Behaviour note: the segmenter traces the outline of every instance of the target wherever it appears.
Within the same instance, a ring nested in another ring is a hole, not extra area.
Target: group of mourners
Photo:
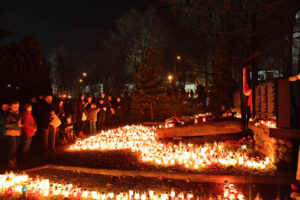
[[[13,101],[1,104],[0,121],[0,135],[6,136],[8,144],[8,164],[10,168],[17,168],[17,161],[23,161],[29,158],[31,144],[33,136],[38,136],[42,141],[42,146],[45,152],[56,151],[56,141],[58,140],[63,144],[71,143],[78,137],[85,137],[85,135],[92,134],[109,126],[122,124],[127,117],[129,112],[130,101],[128,97],[122,94],[114,99],[110,96],[106,97],[105,93],[102,93],[100,98],[96,99],[82,95],[77,96],[74,101],[67,98],[59,99],[53,103],[53,95],[39,96],[37,100],[34,96],[28,103],[22,104],[21,109],[19,101]]]

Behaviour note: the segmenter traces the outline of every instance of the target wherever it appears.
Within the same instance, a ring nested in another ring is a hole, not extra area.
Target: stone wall
[[[293,158],[292,156],[293,146],[290,140],[288,139],[282,139],[274,137],[269,136],[269,133],[267,128],[259,127],[258,127],[251,129],[253,130],[255,143],[257,150],[259,151],[263,154],[269,157],[272,162],[276,164],[282,162],[291,162]]]

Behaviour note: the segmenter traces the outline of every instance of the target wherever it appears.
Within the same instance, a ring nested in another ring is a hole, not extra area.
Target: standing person
[[[107,105],[105,105],[105,99],[100,98],[98,102],[98,106],[99,112],[98,111],[97,121],[98,127],[99,129],[103,129],[106,125],[107,108]]]
[[[121,124],[119,123],[123,123],[122,118],[123,115],[122,110],[123,112],[122,104],[123,106],[122,101],[120,97],[117,97],[115,105],[114,104],[115,110],[115,119],[116,123]]]
[[[87,102],[85,106],[86,111],[88,111],[91,107],[93,100],[93,99],[90,95],[87,99]]]
[[[57,103],[55,107],[55,113],[56,115],[60,120],[62,123],[65,119],[65,115],[64,100],[62,99],[60,99]],[[60,126],[56,128],[56,133],[57,137],[60,137]]]
[[[112,122],[114,118],[115,114],[115,108],[113,106],[112,97],[110,96],[108,96],[107,101],[108,108],[107,111],[107,124],[108,126],[112,125]]]
[[[88,119],[88,114],[91,108],[91,106],[93,102],[93,98],[92,96],[88,96],[87,99],[87,101],[85,105],[85,113],[87,116]],[[86,133],[90,133],[90,123],[88,122],[89,120],[89,119],[83,122],[84,124],[84,128],[83,130],[85,130],[82,132]]]
[[[55,151],[56,151],[55,145],[56,143],[56,134],[58,134],[57,129],[58,131],[58,128],[61,124],[61,122],[59,118],[55,113],[55,110],[53,110],[50,112],[50,116],[49,131],[50,141],[49,146],[50,144],[50,150]]]
[[[121,116],[123,123],[125,120],[125,118],[127,118],[128,103],[127,100],[129,99],[125,98],[125,97],[124,93],[122,93],[120,94],[122,109],[122,116]]]
[[[45,99],[44,101],[44,97],[43,95],[39,95],[37,102],[35,104],[31,104],[33,105],[33,108],[32,113],[37,125],[37,130],[35,139],[36,138],[38,137],[39,139],[42,138],[42,133],[43,135],[42,131],[41,116],[42,109]]]
[[[94,134],[96,131],[97,114],[100,110],[100,109],[93,103],[92,103],[89,110],[88,111],[89,128],[89,132],[90,134]]]
[[[74,104],[74,107],[73,112],[74,110],[73,120],[76,126],[76,132],[78,137],[84,137],[83,131],[84,129],[84,123],[86,120],[86,114],[84,113],[85,109],[85,105],[86,105],[84,100],[84,96],[83,94],[78,96]]]
[[[0,116],[0,136],[4,136],[6,135],[5,120],[6,115],[9,110],[9,108],[10,108],[8,104],[4,103],[1,105]]]
[[[9,149],[8,156],[9,167],[12,168],[16,168],[17,166],[17,151],[18,151],[21,139],[22,118],[19,112],[19,102],[15,101],[13,101],[10,106],[10,109],[5,118],[6,137],[7,137]]]
[[[193,101],[194,96],[194,92],[191,88],[190,93],[190,97]]]
[[[64,102],[64,106],[65,116],[73,115],[72,103],[70,99],[65,99]]]
[[[62,99],[60,99],[57,104],[55,108],[55,111],[56,115],[61,119],[59,120],[64,120],[65,116],[65,110],[64,105],[65,107],[64,102]]]
[[[24,133],[22,139],[22,159],[25,160],[29,157],[31,142],[32,142],[32,138],[37,130],[36,122],[35,121],[32,114],[32,105],[30,104],[25,104],[24,107],[24,111],[22,114],[23,124],[24,122],[23,129]]]
[[[52,95],[47,95],[45,98],[44,102],[41,103],[40,110],[40,126],[42,130],[43,140],[43,147],[46,152],[50,151],[49,146],[49,138],[50,136],[50,140],[53,140],[54,132],[53,127],[50,126],[51,117],[50,113],[55,109],[53,109],[52,100]]]

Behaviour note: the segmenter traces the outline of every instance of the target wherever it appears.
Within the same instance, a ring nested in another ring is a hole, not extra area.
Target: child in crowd
[[[11,168],[16,168],[17,166],[17,154],[19,147],[21,139],[21,135],[22,131],[21,132],[22,122],[22,117],[19,112],[19,102],[15,101],[13,101],[10,106],[10,110],[9,111],[6,115],[5,120],[6,136],[8,141],[9,150],[8,154],[9,166]]]
[[[64,124],[63,125],[62,132],[63,140],[67,142],[64,143],[69,143],[74,141],[76,138],[75,134],[74,133],[72,118],[72,116],[70,115],[68,115],[65,120]]]
[[[30,104],[25,104],[24,107],[24,111],[22,114],[23,124],[24,122],[23,129],[24,133],[22,139],[22,150],[23,160],[26,160],[29,156],[30,149],[32,138],[37,130],[37,126],[32,114],[32,105]]]
[[[89,125],[90,129],[90,134],[94,134],[96,131],[97,114],[100,110],[101,109],[97,108],[96,104],[92,103],[91,106],[91,107],[88,111],[88,118],[90,126]]]

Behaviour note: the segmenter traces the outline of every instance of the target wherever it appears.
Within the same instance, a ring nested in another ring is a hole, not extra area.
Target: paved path
[[[195,174],[178,172],[178,173],[150,171],[134,170],[118,170],[102,169],[98,169],[79,167],[66,166],[50,165],[44,165],[44,166],[33,168],[24,171],[37,171],[43,169],[51,169],[62,170],[75,171],[81,173],[86,173],[103,175],[118,176],[146,177],[157,178],[172,179],[185,180],[189,180],[193,182],[199,182],[220,183],[224,183],[225,180],[227,180],[231,183],[237,184],[256,183],[268,184],[277,185],[287,185],[292,183],[295,181],[295,177],[279,176],[273,176],[275,177],[267,176],[247,176],[217,175]]]

